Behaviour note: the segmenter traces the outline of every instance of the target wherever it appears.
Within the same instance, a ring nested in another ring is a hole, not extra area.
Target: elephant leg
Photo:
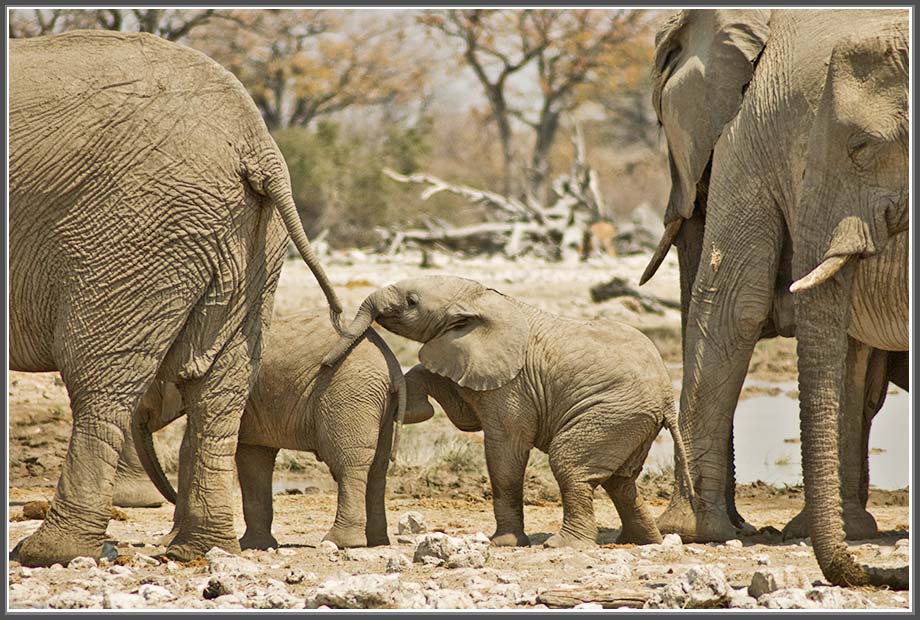
[[[190,437],[185,474],[180,467],[180,476],[189,482],[178,496],[177,512],[180,517],[178,532],[166,551],[171,559],[186,561],[199,557],[215,546],[232,553],[239,553],[240,547],[234,532],[234,515],[230,500],[233,494],[233,463],[241,417],[255,372],[255,366],[246,330],[240,330],[217,356],[203,377],[178,384],[187,413],[187,433]]]
[[[702,256],[692,291],[685,336],[683,380],[679,421],[681,432],[687,445],[696,498],[693,502],[684,494],[675,494],[665,512],[659,517],[658,526],[662,532],[676,532],[686,540],[699,542],[728,540],[739,535],[729,515],[726,499],[730,438],[734,413],[752,353],[770,311],[784,227],[777,210],[770,205],[770,198],[764,190],[760,195],[728,199],[750,201],[749,207],[734,212],[734,217],[717,217],[717,212],[708,213]],[[710,194],[710,205],[717,195]]]
[[[36,531],[16,546],[10,556],[25,566],[49,566],[55,563],[66,564],[73,558],[83,556],[100,557],[111,512],[114,481],[118,460],[132,413],[144,390],[140,388],[133,393],[105,392],[69,385],[73,415],[73,429],[66,457],[49,513]]]
[[[274,448],[240,443],[237,447],[235,458],[242,497],[243,511],[246,529],[239,542],[242,549],[265,549],[278,547],[278,541],[272,536],[271,529],[273,513],[272,477],[278,449]]]
[[[129,439],[124,442],[116,470],[115,482],[113,496],[113,505],[123,507],[157,507],[162,505],[165,500],[150,480],[139,460],[133,441]]]
[[[844,530],[848,539],[859,540],[874,537],[877,533],[877,525],[873,516],[866,510],[865,503],[867,496],[862,489],[868,486],[868,445],[870,421],[866,418],[867,411],[878,399],[869,393],[871,383],[875,384],[873,391],[877,393],[879,380],[884,381],[884,357],[873,354],[871,348],[853,339],[848,337],[844,406],[838,418],[839,438],[838,448],[840,462],[841,492],[843,503]],[[810,536],[807,504],[801,512],[789,522],[782,532],[785,539],[802,538]]]
[[[636,476],[626,477],[614,475],[607,479],[602,485],[613,502],[620,517],[622,526],[620,535],[617,539],[618,544],[628,543],[639,544],[654,544],[662,542],[662,537],[653,517],[644,502],[636,487]]]
[[[386,477],[389,465],[393,438],[394,425],[389,415],[382,425],[378,440],[377,450],[368,477],[366,497],[366,526],[365,531],[368,546],[389,545],[385,503]]]
[[[524,475],[529,457],[529,449],[514,445],[504,433],[496,429],[491,429],[484,434],[486,460],[492,491],[494,516],[496,521],[496,529],[491,538],[492,544],[498,546],[529,546],[530,541],[524,530],[523,497],[523,487]]]
[[[598,531],[593,508],[594,485],[582,473],[581,468],[565,455],[565,448],[553,448],[559,445],[554,441],[550,446],[549,457],[550,465],[555,478],[559,485],[563,507],[563,523],[561,529],[544,542],[545,547],[564,547],[587,548],[596,545]]]
[[[366,502],[368,482],[368,466],[359,467],[351,466],[336,466],[333,472],[333,476],[337,483],[338,492],[337,497],[337,509],[333,525],[323,538],[324,541],[330,541],[336,544],[339,548],[354,547],[362,547],[368,544],[366,533],[367,523],[367,509]]]

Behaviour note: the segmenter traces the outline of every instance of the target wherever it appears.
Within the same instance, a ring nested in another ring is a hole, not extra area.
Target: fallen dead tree
[[[559,177],[551,184],[555,200],[547,207],[530,195],[524,200],[460,184],[452,183],[426,173],[404,175],[387,168],[382,171],[390,178],[401,183],[421,185],[425,188],[420,197],[424,201],[441,192],[447,192],[463,197],[473,205],[485,207],[488,221],[467,226],[454,227],[444,222],[425,220],[423,228],[380,231],[387,240],[387,254],[392,256],[408,246],[427,248],[434,247],[467,254],[500,253],[512,257],[528,254],[551,259],[584,257],[585,249],[591,240],[591,225],[603,220],[605,209],[596,174],[585,163],[584,141],[577,127],[572,141],[575,147],[575,157],[571,171]],[[607,243],[607,252],[611,253],[613,245]]]

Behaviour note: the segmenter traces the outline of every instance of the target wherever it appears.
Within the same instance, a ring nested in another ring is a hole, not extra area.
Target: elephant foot
[[[863,540],[876,537],[878,533],[877,523],[872,515],[858,504],[844,504],[843,513],[845,537],[849,540]],[[810,536],[810,530],[807,511],[804,509],[799,513],[783,528],[783,539],[786,540],[806,538]]]
[[[664,512],[658,517],[657,525],[661,533],[678,533],[684,542],[722,542],[736,538],[739,534],[732,524],[726,511],[713,509],[707,510],[694,510],[687,498],[675,497]]]
[[[33,534],[21,540],[10,553],[10,559],[19,562],[22,566],[31,567],[47,567],[57,563],[65,566],[76,557],[86,557],[99,558],[103,552],[104,536],[94,537],[80,536],[49,524],[46,520]]]
[[[530,546],[530,538],[522,531],[507,531],[505,532],[497,532],[490,538],[492,546],[502,546],[511,547],[515,546],[522,547]]]
[[[660,544],[663,540],[661,533],[653,523],[648,528],[641,525],[636,526],[632,526],[624,524],[616,541],[617,544],[634,544],[638,545],[653,544]]]
[[[278,548],[278,541],[269,533],[259,532],[261,533],[250,532],[248,529],[239,540],[241,550],[252,549],[265,550],[271,548]]]
[[[388,536],[386,532],[380,534],[366,534],[367,544],[368,547],[383,546],[388,546],[390,543]]]
[[[367,546],[367,539],[364,527],[346,528],[334,527],[323,537],[323,541],[330,541],[336,544],[338,548],[363,547]]]
[[[215,546],[231,554],[237,555],[241,553],[240,542],[234,537],[230,538],[211,536],[183,536],[181,530],[168,547],[165,554],[170,559],[181,562],[188,562],[202,557]]]
[[[166,501],[150,480],[146,476],[142,479],[134,478],[116,478],[113,495],[113,505],[121,507],[159,507]]]
[[[561,531],[549,537],[542,545],[547,548],[560,548],[564,547],[578,549],[589,549],[597,546],[596,539],[593,539],[581,536],[577,536],[567,532]]]

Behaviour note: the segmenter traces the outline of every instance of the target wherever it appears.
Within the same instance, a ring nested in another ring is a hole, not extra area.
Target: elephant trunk
[[[843,402],[851,292],[857,261],[851,261],[840,269],[838,277],[827,280],[812,290],[804,290],[796,295],[797,340],[802,437],[802,463],[812,542],[816,557],[824,575],[832,584],[844,586],[883,585],[898,589],[907,588],[906,568],[884,570],[856,564],[844,541],[839,470],[838,435],[838,418]]]
[[[380,289],[367,297],[360,307],[355,317],[349,326],[340,332],[340,338],[330,351],[325,355],[322,361],[322,366],[331,366],[338,362],[346,353],[366,332],[382,310],[381,306],[385,298],[384,293],[385,289]]]
[[[312,247],[306,234],[296,208],[289,185],[283,181],[281,177],[274,176],[268,185],[267,192],[278,209],[288,233],[291,237],[301,256],[317,280],[323,292],[330,307],[330,318],[337,332],[342,333],[341,318],[343,307],[330,281]]]
[[[145,471],[157,489],[167,501],[175,505],[177,501],[177,494],[164,472],[157,456],[153,440],[152,432],[148,424],[148,417],[139,412],[132,417],[132,435],[138,457]]]

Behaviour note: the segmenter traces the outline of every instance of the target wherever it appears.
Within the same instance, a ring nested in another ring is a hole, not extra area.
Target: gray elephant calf
[[[378,334],[368,329],[367,338],[332,369],[320,365],[321,356],[336,343],[337,334],[328,321],[328,311],[324,309],[275,320],[266,337],[262,363],[242,417],[236,454],[246,531],[240,542],[242,548],[278,547],[271,533],[273,468],[279,448],[312,452],[328,466],[338,486],[338,503],[334,524],[324,538],[342,547],[388,545],[384,499],[386,476],[392,447],[394,454],[405,407],[405,380],[396,358]],[[151,433],[181,414],[181,405],[169,401],[178,394],[161,388],[147,395],[134,419],[134,437],[141,463],[164,496],[175,504],[176,493],[165,476],[154,451]],[[180,467],[187,463],[184,439]],[[398,426],[394,438],[394,417]]]
[[[497,528],[491,539],[495,545],[528,545],[523,522],[523,479],[531,448],[548,453],[552,471],[560,487],[564,512],[562,530],[545,541],[547,546],[586,546],[596,544],[597,529],[593,509],[593,490],[600,483],[613,501],[623,523],[619,542],[652,543],[661,541],[659,530],[637,492],[636,481],[649,450],[662,425],[669,428],[674,438],[679,472],[688,490],[690,486],[683,444],[678,432],[670,379],[656,347],[640,331],[610,320],[582,321],[557,317],[515,300],[469,279],[435,276],[402,281],[369,295],[336,347],[324,358],[324,364],[334,364],[374,321],[395,333],[426,344],[419,351],[420,364],[407,373],[407,421],[420,421],[434,414],[426,395],[434,396],[458,429],[483,432]]]

